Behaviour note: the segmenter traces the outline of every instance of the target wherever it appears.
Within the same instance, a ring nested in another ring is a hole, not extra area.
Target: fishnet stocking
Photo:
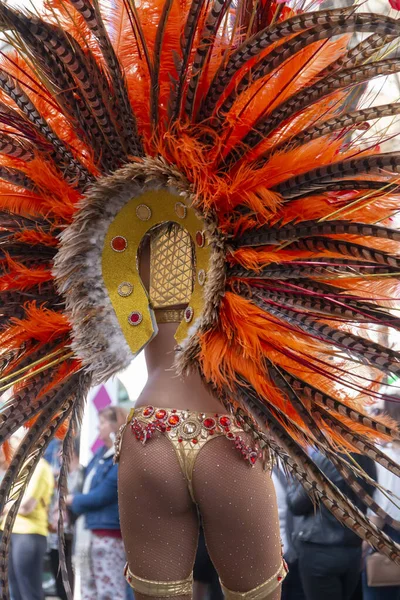
[[[119,499],[121,526],[128,562],[133,574],[145,579],[159,581],[173,581],[186,579],[192,571],[197,547],[198,531],[198,523],[197,510],[191,499],[186,482],[177,460],[175,452],[169,440],[158,432],[144,445],[137,441],[128,426],[123,437],[119,466]],[[143,596],[135,592],[136,600],[149,600],[149,596]],[[190,600],[182,596],[180,600]]]
[[[202,516],[204,532],[210,556],[224,585],[231,591],[245,592],[255,588],[277,572],[282,562],[280,534],[275,490],[269,474],[264,471],[259,461],[252,469],[243,459],[230,441],[223,437],[219,437],[206,444],[198,456],[194,470],[194,488],[195,498]],[[281,596],[280,586],[268,596],[268,600],[279,600]]]
[[[203,520],[206,539],[210,555],[225,586],[232,591],[247,591],[261,584],[277,571],[281,563],[279,531],[275,494],[272,482],[260,465],[250,469],[229,440],[221,437],[211,440],[200,452],[195,465],[194,478],[195,495]],[[198,519],[196,507],[192,501],[174,450],[169,440],[158,432],[144,446],[135,439],[128,426],[123,437],[119,466],[119,498],[121,525],[128,561],[133,574],[145,579],[159,581],[175,581],[187,578],[193,568],[198,540]],[[267,600],[280,600],[279,587]],[[135,593],[136,600],[149,600],[149,596]],[[175,600],[191,600],[182,595]]]

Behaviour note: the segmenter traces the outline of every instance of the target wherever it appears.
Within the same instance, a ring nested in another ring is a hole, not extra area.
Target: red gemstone
[[[181,443],[183,442],[183,439],[182,438],[178,438],[178,442]]]
[[[167,416],[167,411],[163,409],[159,409],[155,414],[155,418],[158,420],[164,420]]]
[[[142,314],[138,311],[133,311],[128,317],[128,321],[130,324],[135,326],[140,324],[142,321]]]
[[[219,422],[222,427],[229,427],[231,424],[231,419],[228,417],[226,416],[222,416],[219,418]]]
[[[178,415],[174,414],[168,418],[168,424],[174,427],[178,425],[180,421],[180,417]]]
[[[205,243],[205,237],[203,232],[201,231],[197,231],[196,236],[196,242],[199,247],[203,247]]]
[[[126,239],[122,236],[116,236],[112,239],[111,244],[111,246],[114,251],[118,252],[122,252],[126,250],[128,244]]]
[[[143,411],[143,415],[146,417],[151,416],[154,412],[154,407],[150,406],[147,406]]]
[[[249,460],[252,465],[254,465],[256,462],[258,457],[256,452],[251,452],[248,457]]]
[[[209,432],[210,435],[214,435],[215,431],[214,429],[211,429]]]
[[[208,430],[215,428],[216,424],[216,423],[215,419],[211,418],[205,418],[203,422],[204,427]]]
[[[277,579],[279,583],[283,578],[282,576],[278,576]]]
[[[184,315],[185,321],[188,323],[192,321],[194,312],[192,306],[191,308],[190,306],[186,308]]]
[[[229,432],[228,431],[227,436],[229,439],[233,439],[234,438],[234,434],[231,432]]]
[[[192,441],[193,444],[197,444],[198,442],[199,441],[195,438],[193,438]]]

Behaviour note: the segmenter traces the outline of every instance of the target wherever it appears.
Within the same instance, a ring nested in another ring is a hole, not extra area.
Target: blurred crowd
[[[79,463],[79,438],[74,441],[73,453],[67,474],[63,473],[61,466],[61,441],[52,440],[37,466],[25,492],[13,527],[9,568],[9,584],[11,600],[41,600],[50,595],[66,600],[68,588],[75,591],[74,597],[84,600],[133,600],[133,593],[125,581],[123,572],[126,561],[119,520],[117,485],[117,466],[114,462],[114,440],[119,429],[126,419],[126,411],[118,406],[110,406],[99,413],[99,439],[101,446],[85,469]],[[60,532],[59,527],[61,510],[62,514],[64,544],[59,547]],[[64,504],[60,508],[59,495],[60,488],[68,491]],[[79,581],[75,581],[75,577],[79,572]]]
[[[378,553],[349,529],[341,525],[324,505],[316,506],[301,485],[287,479],[278,466],[273,473],[278,502],[281,532],[285,558],[289,567],[289,573],[283,584],[282,600],[400,600],[400,567]],[[389,535],[396,542],[400,543],[400,531],[368,509],[363,501],[367,493],[388,514],[388,520],[400,521],[400,506],[396,499],[400,497],[400,478],[366,456],[354,454],[344,457],[370,478],[366,481],[356,477],[356,482],[361,486],[357,492],[350,488],[342,476],[326,457],[314,450],[312,457],[315,463],[341,491],[345,493],[356,507],[367,516],[370,521]],[[400,404],[387,396],[382,412],[396,421],[400,421]],[[396,441],[381,448],[382,452],[392,458],[396,463],[400,463],[400,442]],[[395,496],[391,500],[383,489],[393,490]]]
[[[120,527],[117,490],[117,466],[114,462],[114,440],[119,429],[126,419],[126,412],[118,406],[109,406],[99,414],[99,439],[103,443],[85,469],[79,463],[79,439],[75,439],[72,458],[67,475],[61,469],[61,442],[52,440],[27,487],[13,527],[9,576],[11,600],[41,600],[50,595],[66,600],[68,586],[75,591],[74,597],[83,600],[133,600],[133,592],[126,584],[123,573],[126,560]],[[273,475],[278,501],[280,526],[284,555],[289,567],[289,573],[282,586],[282,600],[400,600],[400,569],[363,543],[359,537],[341,525],[323,505],[316,506],[301,485],[287,478],[282,469],[276,464]],[[400,509],[380,488],[389,488],[400,498],[400,479],[365,456],[351,455],[350,460],[370,478],[366,483],[359,479],[363,492],[374,497],[393,520],[400,521]],[[194,600],[222,600],[223,597],[216,572],[208,555],[202,530],[194,572]],[[328,459],[321,454],[313,451],[313,460],[338,488],[347,494],[358,509],[367,512],[360,493],[355,493]],[[62,507],[65,542],[60,553],[59,542],[59,486],[69,491]],[[383,520],[368,512],[368,518],[400,544],[400,532]],[[400,464],[400,441],[382,447],[383,452]],[[387,401],[385,409],[394,419],[400,420],[398,404]],[[5,472],[4,460],[0,465],[0,474]]]

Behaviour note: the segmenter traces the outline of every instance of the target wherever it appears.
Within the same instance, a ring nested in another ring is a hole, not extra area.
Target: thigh
[[[97,592],[96,600],[125,600],[126,592],[126,582],[124,576],[125,556],[123,544],[122,540],[105,536],[99,536],[93,535],[91,550],[92,556],[93,569],[97,579],[95,579]]]
[[[138,441],[127,426],[123,437],[119,463],[119,500],[121,527],[128,563],[133,574],[144,579],[156,581],[174,581],[186,579],[192,571],[197,547],[198,529],[198,520],[196,508],[192,501],[174,449],[170,441],[158,432],[144,445]]]
[[[354,594],[361,576],[361,563],[362,559],[361,552],[361,548],[348,548],[350,549],[343,548],[344,572],[342,577],[343,593],[343,600],[352,600]]]
[[[81,600],[97,600],[97,596],[96,581],[94,569],[91,554],[91,547],[89,560],[84,562],[88,562],[80,569],[80,573],[81,579],[80,584]]]
[[[231,441],[223,437],[219,437],[207,443],[200,452],[196,461],[193,475],[194,493],[201,513],[206,541],[210,556],[224,585],[232,591],[247,592],[262,584],[278,571],[282,563],[281,546],[275,489],[269,474],[263,470],[260,461],[253,468],[244,460]],[[269,600],[280,599],[280,589],[267,596]]]
[[[14,540],[17,536],[17,534],[12,534],[11,539],[11,544],[9,558],[8,568],[9,572],[8,574],[10,593],[12,600],[22,600],[18,584],[18,578],[17,578],[14,566],[15,559],[14,554],[17,550],[18,546],[18,542]]]
[[[46,549],[46,537],[34,534],[25,534],[21,535],[15,534],[13,537],[13,563],[14,573],[18,583],[19,592],[22,598],[29,598],[29,600],[42,600],[44,596],[42,588],[43,569],[44,557]]]
[[[342,600],[343,588],[340,573],[337,573],[334,564],[334,559],[327,550],[320,546],[312,548],[313,544],[301,544],[299,551],[299,568],[300,576],[305,596],[307,600]]]

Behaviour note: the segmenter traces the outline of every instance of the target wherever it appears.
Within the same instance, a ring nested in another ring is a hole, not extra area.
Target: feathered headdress
[[[357,106],[357,86],[400,71],[400,60],[387,52],[400,36],[400,23],[389,17],[361,12],[355,8],[298,12],[272,0],[146,0],[47,0],[42,15],[23,13],[0,3],[0,25],[15,51],[2,55],[0,73],[0,393],[13,386],[13,395],[0,412],[0,439],[2,443],[22,425],[30,426],[0,487],[0,513],[15,481],[12,506],[5,521],[0,570],[1,598],[7,598],[5,555],[16,513],[29,477],[53,434],[62,435],[65,457],[81,415],[87,389],[121,370],[155,331],[145,296],[136,298],[132,283],[119,278],[133,243],[127,238],[126,215],[130,229],[193,215],[199,224],[192,227],[199,263],[193,297],[180,332],[181,347],[176,366],[181,373],[196,368],[218,396],[264,446],[269,445],[292,474],[342,522],[391,558],[399,561],[399,548],[364,516],[311,461],[305,449],[309,443],[327,455],[365,504],[398,530],[400,524],[385,514],[359,484],[364,474],[340,453],[362,452],[398,475],[400,470],[375,444],[400,437],[396,425],[389,418],[373,419],[365,405],[378,397],[382,375],[400,375],[400,353],[389,347],[387,334],[400,328],[396,307],[400,269],[399,234],[390,218],[398,211],[400,154],[380,151],[375,139],[362,138],[372,120],[399,115],[400,104]],[[370,34],[351,46],[354,31]],[[67,465],[64,461],[59,484],[64,485]]]

